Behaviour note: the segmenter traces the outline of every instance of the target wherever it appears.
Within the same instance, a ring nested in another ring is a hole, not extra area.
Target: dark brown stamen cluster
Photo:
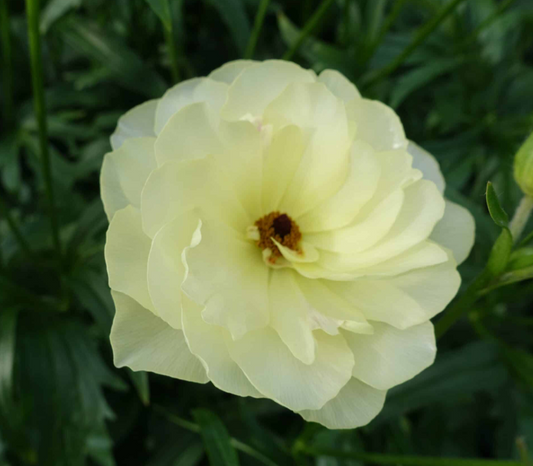
[[[272,240],[273,237],[277,242],[286,247],[296,251],[298,250],[298,244],[302,236],[298,226],[287,214],[282,214],[277,210],[266,215],[255,222],[260,234],[260,238],[257,244],[263,250],[269,248],[272,252],[272,257],[280,257],[281,253],[278,248]]]

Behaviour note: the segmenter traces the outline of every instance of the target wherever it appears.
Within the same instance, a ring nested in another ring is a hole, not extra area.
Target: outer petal
[[[354,377],[377,389],[386,390],[391,388],[412,378],[433,363],[436,353],[436,344],[432,322],[427,322],[401,330],[384,323],[374,322],[374,335],[363,335],[345,332],[344,335],[348,344],[354,355],[355,364],[353,371]]]
[[[199,216],[190,210],[162,227],[153,239],[148,259],[147,281],[150,295],[157,314],[171,326],[177,329],[181,329],[181,285],[185,276],[185,268],[182,262],[182,254],[185,248],[190,245],[193,235],[199,224]]]
[[[333,94],[345,102],[348,102],[354,99],[362,98],[355,85],[348,80],[344,75],[335,70],[328,69],[322,71],[318,77],[318,81],[324,83]]]
[[[297,285],[294,271],[289,269],[280,269],[272,272],[269,285],[269,298],[271,321],[272,327],[277,331],[279,336],[295,357],[305,364],[312,364],[315,358],[315,343],[309,320],[309,306]]]
[[[256,65],[250,66],[243,70],[230,87],[228,93],[228,99],[222,110],[223,117],[230,120],[237,120],[249,114],[253,117],[261,116],[267,105],[273,100],[292,82],[314,82],[315,79],[312,74],[295,64],[290,62],[279,60],[268,60]]]
[[[411,141],[408,142],[407,150],[413,157],[413,167],[422,171],[424,178],[434,182],[442,195],[445,189],[445,180],[440,169],[438,161],[431,154],[415,143]]]
[[[250,333],[228,345],[232,357],[242,369],[252,383],[262,394],[295,411],[306,409],[319,409],[328,401],[337,395],[340,390],[349,380],[353,366],[353,356],[341,335],[331,336],[321,331],[314,332],[317,344],[315,361],[308,366],[295,358],[273,329],[267,328]]]
[[[154,147],[155,138],[129,138],[118,149],[113,152],[106,154],[101,173],[101,193],[105,211],[109,219],[113,218],[114,213],[130,204],[140,209],[141,192],[150,173],[156,166]]]
[[[387,323],[401,329],[407,328],[425,322],[443,310],[456,294],[459,288],[461,279],[456,270],[456,262],[452,259],[442,264],[416,270],[391,278],[377,280],[361,279],[350,282],[330,282],[330,288],[347,300],[364,314],[367,319]]]
[[[381,102],[362,98],[364,99],[355,99],[347,104],[347,111],[349,120],[354,121],[357,126],[357,139],[361,139],[368,143],[377,151],[385,151],[397,149],[405,149],[407,146],[407,142],[401,121],[394,111],[386,105]]]
[[[173,329],[163,321],[141,306],[135,301],[124,294],[113,291],[112,295],[115,303],[116,311],[110,337],[114,355],[114,362],[117,367],[127,366],[136,371],[142,370],[193,382],[204,383],[208,381],[205,371],[199,360],[189,351],[182,331]]]
[[[386,391],[378,390],[369,386],[353,377],[342,389],[338,395],[327,403],[320,410],[306,410],[298,412],[306,421],[319,423],[330,429],[350,429],[366,425],[381,411],[385,401]]]
[[[439,244],[451,250],[457,263],[461,264],[468,256],[474,243],[475,237],[475,222],[471,213],[463,207],[446,199],[446,205],[443,218],[438,222],[431,234],[430,238]]]
[[[206,78],[194,78],[182,82],[167,90],[158,103],[155,120],[155,133],[159,134],[171,117],[184,107],[194,103],[204,103],[217,113],[219,113],[226,100],[228,87],[227,84],[219,82]]]
[[[153,306],[148,292],[147,279],[147,265],[151,242],[150,238],[145,235],[142,229],[141,216],[137,209],[130,206],[116,213],[112,220],[107,233],[107,239],[105,247],[105,256],[109,278],[109,285],[112,289],[126,294],[136,300],[144,307],[153,311]]]
[[[208,76],[209,78],[216,81],[223,82],[230,85],[244,70],[252,66],[261,63],[254,60],[236,60],[226,63],[212,72]]]
[[[267,325],[269,321],[268,304],[268,280],[269,268],[264,265],[260,251],[255,244],[243,239],[243,235],[229,229],[220,223],[201,216],[203,224],[200,231],[200,241],[184,252],[187,274],[181,289],[193,300],[205,308],[202,314],[205,322],[226,327],[234,338],[239,338],[247,332]]]
[[[154,127],[155,121],[155,114],[159,99],[144,102],[130,110],[119,119],[117,127],[111,138],[111,145],[113,150],[117,150],[128,138],[151,137],[155,137]]]
[[[297,219],[301,231],[305,233],[326,230],[332,230],[346,226],[352,221],[365,203],[371,199],[376,190],[381,172],[381,168],[371,146],[361,141],[355,141],[351,146],[349,170],[348,176],[339,191],[331,197],[301,217]]]
[[[201,317],[202,308],[183,295],[182,299],[183,305],[183,330],[191,352],[202,361],[209,378],[219,389],[241,396],[261,397],[261,395],[248,380],[240,368],[230,357],[225,341],[231,338],[229,332],[220,326],[207,324]]]

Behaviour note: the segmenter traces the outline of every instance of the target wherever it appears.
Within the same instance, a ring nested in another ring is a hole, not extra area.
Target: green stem
[[[44,82],[43,74],[40,39],[39,26],[39,0],[26,0],[27,19],[30,50],[31,64],[32,83],[34,98],[34,108],[38,124],[40,148],[41,150],[41,161],[48,206],[53,241],[60,264],[62,258],[58,224],[52,180],[48,142],[46,113],[43,82]]]
[[[514,241],[516,243],[520,237],[526,225],[530,215],[533,209],[533,197],[525,195],[522,199],[509,225],[510,230]]]
[[[167,29],[163,23],[163,27],[167,44],[170,61],[172,77],[174,83],[178,83],[180,80],[180,73],[178,61],[177,56],[177,50],[173,23],[171,20],[170,25],[170,29]]]
[[[270,1],[271,0],[262,0],[258,8],[257,13],[255,17],[254,26],[248,43],[244,55],[244,59],[252,59],[255,49],[262,27],[264,20]]]
[[[364,64],[368,63],[373,56],[375,52],[382,42],[387,33],[395,22],[407,0],[398,0],[394,3],[390,12],[386,18],[381,29],[380,30],[378,35],[374,41],[371,44],[366,53],[364,58],[363,63]]]
[[[410,44],[406,47],[402,53],[398,56],[389,64],[368,76],[364,84],[368,86],[375,84],[393,72],[404,63],[404,62],[446,18],[452,13],[458,5],[465,0],[450,0],[445,6],[445,7],[418,30]]]
[[[9,13],[7,4],[7,0],[0,0],[0,29],[2,45],[2,77],[4,92],[4,122],[7,128],[13,125],[13,86],[12,53],[10,29],[9,18]]]
[[[304,26],[301,31],[299,36],[293,45],[285,53],[282,58],[284,60],[291,60],[294,55],[305,40],[317,26],[322,18],[325,14],[329,7],[333,4],[334,0],[323,0],[323,1],[306,24]]]
[[[0,215],[5,218],[9,226],[21,249],[29,258],[33,258],[33,253],[29,244],[24,237],[18,226],[15,221],[11,215],[7,206],[2,198],[0,198]]]
[[[263,454],[247,444],[235,438],[231,437],[230,440],[231,445],[237,450],[250,456],[267,466],[278,466],[275,462]],[[200,434],[201,430],[197,424],[181,418],[169,412],[164,407],[157,405],[153,405],[153,409],[169,421],[193,433]]]
[[[307,446],[303,451],[310,456],[325,456],[358,460],[366,463],[386,465],[421,466],[525,466],[521,461],[505,460],[473,459],[414,456],[393,455],[370,453],[341,451],[332,449],[311,447]]]

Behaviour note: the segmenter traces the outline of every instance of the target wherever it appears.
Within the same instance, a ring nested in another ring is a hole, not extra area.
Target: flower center
[[[286,247],[293,250],[298,250],[298,244],[302,236],[298,225],[287,214],[274,211],[264,216],[255,222],[255,227],[257,227],[259,239],[257,241],[257,246],[264,250],[269,248],[272,252],[272,258],[280,257],[281,253],[273,240]]]

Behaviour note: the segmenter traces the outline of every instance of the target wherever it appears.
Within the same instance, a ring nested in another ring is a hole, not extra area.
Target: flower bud
[[[522,145],[515,156],[514,165],[514,177],[523,192],[528,196],[533,197],[533,131]]]

